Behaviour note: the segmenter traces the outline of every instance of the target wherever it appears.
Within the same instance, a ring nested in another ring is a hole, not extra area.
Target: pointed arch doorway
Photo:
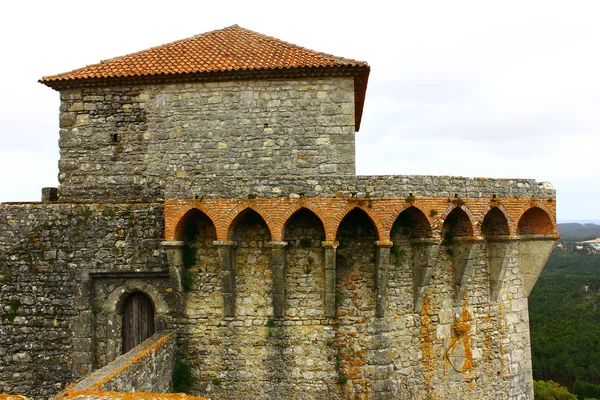
[[[142,293],[136,291],[129,295],[123,304],[122,339],[122,354],[127,352],[144,341],[155,333],[154,314],[154,306],[149,297]]]

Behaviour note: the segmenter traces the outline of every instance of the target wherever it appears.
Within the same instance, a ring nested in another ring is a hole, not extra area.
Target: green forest
[[[580,399],[589,398],[600,398],[600,254],[594,254],[588,250],[578,250],[573,241],[588,240],[600,235],[600,225],[559,224],[558,228],[564,248],[555,248],[529,298],[533,367],[534,380],[553,381],[565,386]],[[536,383],[536,398],[541,398],[538,393],[543,386]]]

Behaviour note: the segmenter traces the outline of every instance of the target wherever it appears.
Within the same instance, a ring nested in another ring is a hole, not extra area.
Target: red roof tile
[[[240,79],[288,77],[351,76],[355,77],[356,129],[359,128],[369,70],[368,63],[317,52],[284,41],[233,25],[228,27],[127,55],[107,60],[65,73],[43,77],[40,82],[55,89],[74,87],[102,85],[118,82],[151,82],[179,80],[207,80]]]

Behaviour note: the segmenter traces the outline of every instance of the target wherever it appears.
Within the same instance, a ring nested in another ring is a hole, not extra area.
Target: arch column
[[[339,244],[337,241],[323,241],[322,245],[324,249],[325,271],[325,316],[329,318],[334,318],[336,313],[336,302],[335,298],[336,290],[336,250]]]
[[[167,256],[169,276],[172,287],[176,290],[177,308],[179,313],[183,313],[185,309],[185,303],[184,292],[181,280],[181,269],[183,265],[183,249],[186,244],[182,241],[164,241],[160,244],[165,250]]]
[[[286,269],[285,248],[288,243],[283,241],[279,241],[277,242],[271,242],[272,252],[273,276],[274,293],[273,296],[273,305],[274,317],[284,317],[285,299],[285,273]]]
[[[376,254],[376,288],[377,292],[376,303],[376,318],[383,318],[387,304],[388,273],[390,261],[390,252],[394,242],[387,240],[383,240],[381,241],[376,241],[375,243],[377,247]]]
[[[218,249],[221,268],[221,278],[224,306],[224,317],[235,317],[235,273],[234,252],[237,242],[233,241],[214,241],[213,243]]]

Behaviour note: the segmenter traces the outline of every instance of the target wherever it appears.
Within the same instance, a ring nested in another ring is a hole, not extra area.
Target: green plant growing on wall
[[[444,233],[443,238],[442,244],[443,246],[448,247],[452,245],[452,240],[453,242],[454,235],[451,230],[449,230]]]
[[[438,215],[438,211],[436,210],[431,210],[429,215],[430,217],[434,217]]]
[[[190,269],[195,266],[197,261],[196,254],[196,250],[193,244],[199,233],[199,228],[197,224],[186,224],[183,234],[184,234],[184,244],[182,248],[182,267],[180,273],[181,284],[184,291],[185,292],[189,291],[192,287],[194,282],[194,278]]]
[[[172,374],[172,381],[173,391],[176,393],[186,393],[191,386],[192,382],[192,375],[188,364],[186,359],[181,357],[176,359]]]
[[[406,201],[405,199],[406,203],[412,203],[416,200],[415,196],[411,194],[408,195],[410,196],[407,196]]]
[[[185,268],[184,267],[181,271],[181,276],[180,276],[182,288],[183,288],[184,292],[188,292],[193,286],[194,280],[192,272]]]
[[[248,199],[255,199],[257,198],[257,194],[253,193],[249,193],[247,196]]]
[[[216,378],[212,380],[213,385],[218,387],[219,386],[221,385],[221,380],[217,378]]]
[[[190,245],[189,244],[185,244],[182,249],[182,263],[185,268],[188,269],[192,267],[196,264],[196,252],[194,248]]]
[[[390,250],[391,253],[397,263],[403,262],[402,261],[405,255],[406,251],[399,246],[394,243]]]

